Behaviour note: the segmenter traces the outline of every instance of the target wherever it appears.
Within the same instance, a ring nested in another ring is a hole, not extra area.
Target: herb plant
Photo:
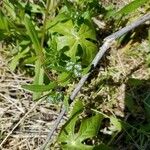
[[[110,26],[106,34],[119,28],[121,24],[125,25],[128,19],[125,19],[140,7],[147,3],[147,0],[135,0],[119,10],[115,10],[114,6],[107,7],[103,6],[102,2],[98,0],[43,0],[35,1],[13,0],[3,0],[0,6],[0,41],[5,45],[7,50],[9,50],[11,59],[9,63],[9,68],[15,72],[19,67],[35,79],[33,83],[21,86],[33,93],[33,99],[39,99],[43,94],[50,93],[47,99],[54,103],[64,102],[69,96],[67,85],[71,85],[73,82],[77,82],[81,76],[88,72],[92,61],[98,51],[98,49],[101,39],[100,35],[105,31],[100,30],[96,30],[96,27],[92,20],[93,17],[100,17]],[[83,103],[81,98],[80,100],[75,100],[73,106],[69,106],[68,110],[70,111],[69,119],[62,128],[57,140],[60,145],[61,149],[84,150],[96,150],[94,149],[104,150],[111,149],[109,146],[118,134],[124,129],[128,129],[129,125],[118,119],[112,114],[110,116],[103,113],[95,108],[90,109],[90,114],[86,113],[87,109],[87,103]],[[107,137],[99,135],[101,132],[101,128],[106,125],[107,134],[109,132],[111,136]],[[144,105],[147,115],[149,115],[149,102],[147,98]],[[120,41],[120,44],[125,38],[124,36]],[[144,130],[144,127],[139,130]],[[149,7],[145,10],[148,11]],[[112,27],[110,24],[113,22]]]

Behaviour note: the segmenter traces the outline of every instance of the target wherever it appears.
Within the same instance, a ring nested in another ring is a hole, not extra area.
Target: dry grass
[[[2,141],[1,150],[34,150],[39,148],[45,140],[49,131],[58,115],[59,110],[58,106],[51,104],[44,99],[37,102],[32,100],[32,95],[20,87],[22,86],[20,85],[32,82],[32,78],[28,77],[25,73],[19,70],[15,73],[11,72],[8,66],[8,60],[6,57],[7,55],[2,47],[0,47],[0,144]],[[143,40],[142,42],[135,42],[130,41],[124,46],[116,49],[117,45],[113,46],[110,53],[106,58],[102,65],[98,71],[100,71],[97,76],[93,79],[91,83],[88,87],[84,87],[83,93],[82,97],[87,100],[90,105],[94,104],[97,109],[106,113],[112,113],[120,117],[125,117],[125,97],[127,92],[126,88],[127,86],[127,82],[129,78],[136,78],[140,80],[144,79],[145,80],[149,80],[149,72],[147,66],[145,65],[146,51],[148,47],[148,41]],[[120,1],[121,5],[125,5],[124,1]],[[119,83],[119,85],[115,85],[115,83]],[[118,4],[120,8],[120,4],[118,3]]]
[[[6,150],[31,150],[39,148],[45,139],[54,121],[57,116],[58,110],[59,112],[58,106],[53,105],[43,100],[36,102],[32,100],[32,95],[21,88],[21,85],[24,84],[31,82],[32,80],[31,78],[26,76],[25,74],[18,70],[17,73],[14,73],[9,70],[8,63],[8,59],[5,58],[6,54],[5,55],[4,50],[1,46],[0,51],[0,135],[1,149]]]
[[[32,82],[32,79],[24,73],[18,69],[16,73],[11,72],[8,66],[8,58],[4,57],[7,55],[2,47],[0,49],[0,142],[2,142],[2,146],[1,149],[6,150],[29,150],[38,149],[42,144],[45,140],[49,131],[55,120],[59,111],[58,106],[53,105],[43,100],[36,102],[32,100],[32,95],[21,88],[21,85]],[[148,42],[145,38],[141,42],[137,41],[130,41],[121,47],[117,48],[118,43],[112,47],[110,52],[104,59],[98,71],[99,72],[96,78],[92,79],[91,83],[88,87],[84,87],[83,94],[79,95],[82,96],[91,104],[95,105],[97,110],[102,111],[107,114],[112,113],[117,116],[121,117],[126,118],[125,109],[125,99],[127,91],[128,81],[129,78],[135,78],[141,80],[149,80],[149,71],[146,62],[147,52],[149,51]]]

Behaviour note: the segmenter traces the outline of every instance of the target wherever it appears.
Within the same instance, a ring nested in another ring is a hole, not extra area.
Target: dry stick
[[[70,100],[73,101],[77,95],[83,85],[88,78],[90,74],[91,74],[93,70],[97,65],[98,63],[101,59],[105,53],[110,47],[112,45],[113,41],[120,37],[126,33],[132,30],[142,24],[146,21],[150,20],[150,13],[147,14],[141,17],[137,20],[131,24],[127,26],[112,34],[104,39],[104,44],[100,47],[99,51],[93,60],[91,64],[91,67],[93,67],[91,71],[82,77],[81,79],[74,90],[73,91],[70,97]],[[53,127],[48,135],[46,140],[45,142],[40,149],[40,150],[44,150],[49,142],[50,142],[50,140],[53,135],[59,124],[63,118],[63,117],[66,112],[66,110],[64,106],[63,107],[55,122]]]

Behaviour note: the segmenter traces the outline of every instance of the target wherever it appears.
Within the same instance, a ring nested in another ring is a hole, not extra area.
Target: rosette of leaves
[[[57,46],[57,50],[60,51],[65,48],[68,49],[64,52],[66,56],[70,57],[71,61],[76,62],[81,60],[83,65],[86,65],[90,63],[94,57],[97,51],[96,38],[95,30],[94,29],[90,23],[86,22],[87,23],[83,23],[79,26],[76,26],[71,19],[64,22],[60,22],[50,28],[50,32],[55,35],[57,35],[56,38]]]

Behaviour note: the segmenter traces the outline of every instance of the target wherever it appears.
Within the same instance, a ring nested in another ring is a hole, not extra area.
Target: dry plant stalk
[[[74,100],[78,93],[81,89],[84,84],[97,65],[98,63],[101,59],[105,53],[111,46],[114,41],[120,37],[125,34],[149,20],[150,20],[150,13],[147,13],[147,14],[141,17],[134,22],[127,26],[112,34],[104,39],[104,43],[99,49],[99,51],[93,60],[91,64],[91,68],[90,72],[85,75],[81,78],[79,82],[73,91],[70,97],[71,103]],[[63,107],[55,122],[53,127],[49,133],[45,142],[40,149],[40,150],[44,150],[47,146],[51,139],[55,131],[63,118],[63,117],[66,112],[65,106],[63,106]]]

